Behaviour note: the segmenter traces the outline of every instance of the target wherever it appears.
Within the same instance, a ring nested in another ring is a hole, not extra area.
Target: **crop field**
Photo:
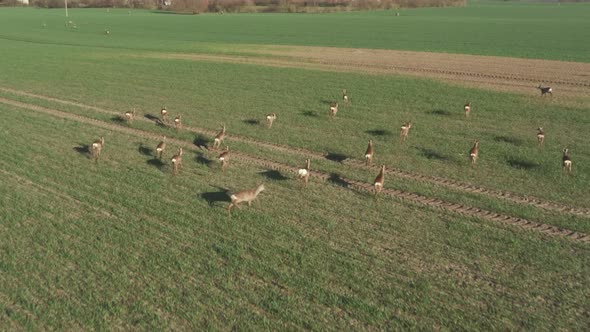
[[[390,11],[319,14],[226,14],[178,15],[136,10],[73,9],[67,20],[60,9],[0,8],[0,137],[3,149],[0,165],[0,329],[133,330],[584,330],[590,323],[590,157],[586,133],[590,132],[590,48],[590,4],[537,4],[474,2],[464,8],[402,10],[398,18]],[[250,207],[246,202],[228,212],[230,193],[260,185],[266,186]],[[384,190],[375,196],[372,185],[381,164],[386,166]],[[160,110],[165,105],[171,119],[181,114],[182,129],[160,121]],[[102,136],[106,142],[98,159],[92,161],[90,144]],[[296,173],[311,159],[311,178],[305,188]],[[181,169],[173,176],[171,158],[181,147],[184,153]],[[213,139],[223,125],[228,129],[220,150],[212,150]],[[571,174],[562,169],[562,150],[568,147],[573,165]],[[469,152],[476,138],[480,142],[478,163],[470,165]],[[364,154],[370,139],[376,153],[372,165],[365,165]],[[228,168],[223,172],[217,156],[228,146],[230,155]],[[400,126],[412,121],[407,141],[400,141]],[[154,148],[166,136],[166,148],[160,160]],[[553,95],[541,96],[538,84],[553,87]],[[546,131],[544,146],[537,144],[537,127]],[[278,114],[272,128],[267,128],[265,118],[270,113]],[[330,103],[340,102],[336,117],[329,117]],[[136,109],[134,122],[126,122],[124,113]],[[466,100],[473,105],[469,118],[463,113]],[[344,88],[352,100],[347,106],[341,97]]]

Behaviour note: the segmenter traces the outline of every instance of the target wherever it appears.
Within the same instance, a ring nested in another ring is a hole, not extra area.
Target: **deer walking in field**
[[[306,159],[306,164],[305,168],[302,168],[298,170],[298,179],[302,181],[303,181],[304,187],[306,187],[310,176],[310,159]]]
[[[131,124],[133,121],[136,114],[136,111],[134,107],[132,110],[133,111],[127,111],[125,114],[125,118],[128,124]]]
[[[367,166],[371,164],[373,159],[373,145],[372,140],[369,140],[368,142],[368,146],[364,156],[365,158],[366,164]]]
[[[228,166],[230,155],[229,148],[230,147],[226,146],[226,150],[219,155],[218,159],[221,163],[222,172],[224,172],[227,166]]]
[[[179,148],[179,152],[171,158],[172,165],[173,167],[172,172],[173,170],[173,175],[175,175],[177,174],[180,167],[181,167],[182,161],[183,149],[181,148]]]
[[[271,128],[273,124],[273,123],[276,119],[277,118],[276,113],[266,114],[266,121],[268,128]]]
[[[333,119],[335,117],[338,111],[338,103],[336,102],[332,102],[330,105],[330,115]]]
[[[563,155],[562,160],[563,170],[569,172],[567,173],[571,173],[572,167],[572,161],[569,155],[569,149],[565,148],[563,151]]]
[[[213,148],[214,150],[219,148],[223,141],[225,137],[226,129],[225,125],[222,125],[222,128],[220,132],[215,136],[214,141]]]
[[[412,126],[412,122],[408,122],[402,126],[400,132],[400,138],[402,142],[405,142],[408,136],[409,130],[410,130]]]
[[[377,176],[375,179],[373,184],[374,186],[375,195],[376,195],[382,191],[384,184],[385,165],[381,165],[379,174]]]
[[[166,108],[166,106],[163,106],[161,110],[161,115],[162,121],[163,123],[167,123],[168,121],[168,112]]]
[[[544,144],[545,135],[544,131],[542,127],[540,127],[539,126],[537,135],[538,145],[540,147],[542,147]]]
[[[182,125],[181,120],[181,115],[179,115],[175,117],[174,122],[175,129],[181,129]]]
[[[162,158],[162,155],[165,149],[166,145],[165,140],[166,142],[166,137],[164,136],[162,141],[157,145],[156,150],[156,154],[159,160],[160,159]]]
[[[466,102],[464,106],[465,116],[467,118],[469,117],[471,110],[471,102]]]
[[[347,93],[346,89],[343,89],[342,92],[342,96],[343,94],[342,98],[345,105],[347,107],[350,101],[350,99]]]
[[[98,160],[98,156],[99,157],[104,146],[104,137],[100,137],[100,139],[96,140],[91,144],[90,149],[92,160],[93,158],[96,162]]]
[[[479,144],[479,140],[475,140],[474,143],[474,144],[469,153],[469,156],[471,163],[472,166],[476,164],[478,157]]]
[[[264,184],[260,184],[255,188],[250,190],[246,190],[240,191],[236,193],[230,193],[230,197],[231,201],[230,205],[228,206],[228,210],[231,214],[231,208],[235,206],[239,208],[238,204],[243,202],[247,202],[249,206],[251,206],[251,202],[256,199],[259,194],[265,189]]]
[[[540,90],[541,94],[541,96],[546,96],[544,95],[548,94],[552,96],[552,88],[550,87],[542,87],[540,84],[537,88]]]

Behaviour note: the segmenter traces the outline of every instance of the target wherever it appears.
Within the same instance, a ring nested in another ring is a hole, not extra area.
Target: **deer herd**
[[[239,207],[238,203],[247,202],[249,206],[265,188],[262,183],[253,189],[239,191],[235,193],[228,193],[231,201],[228,207],[228,212],[234,207]],[[105,141],[103,136],[94,141],[89,147],[91,158],[97,161],[104,147]],[[306,188],[311,172],[310,159],[305,159],[305,167],[297,170],[297,178]],[[384,189],[385,165],[381,165],[377,176],[373,182],[374,194],[376,195]],[[178,153],[172,156],[170,160],[172,167],[172,175],[177,175],[182,165],[183,148],[179,148]],[[468,153],[468,157],[472,166],[476,165],[478,158],[480,141],[476,139]],[[214,138],[212,150],[218,150],[223,143],[226,133],[226,126],[222,124],[221,129]],[[373,140],[369,140],[364,157],[366,167],[372,164],[374,155]],[[563,149],[562,166],[565,172],[570,173],[572,169],[572,161],[569,155],[569,149]],[[228,166],[230,157],[229,148],[227,145],[225,149],[218,157],[223,173]],[[400,129],[400,141],[405,142],[412,127],[412,122],[405,122]],[[166,137],[164,136],[155,149],[157,159],[162,159],[166,146]],[[537,130],[537,142],[539,147],[543,147],[545,139],[545,132],[541,126]],[[137,111],[133,109],[125,113],[123,118],[128,124],[132,124]],[[331,102],[329,109],[329,118],[334,118],[338,112],[338,102]],[[266,114],[266,125],[270,129],[277,118],[276,113]],[[161,123],[168,124],[168,109],[164,106],[160,110]],[[552,95],[552,87],[537,87],[541,92],[541,96]],[[472,110],[472,103],[468,101],[464,105],[465,118],[469,117]],[[181,115],[174,117],[173,126],[177,130],[182,128]],[[350,103],[350,98],[346,91],[342,89],[342,97],[343,103],[347,108]]]

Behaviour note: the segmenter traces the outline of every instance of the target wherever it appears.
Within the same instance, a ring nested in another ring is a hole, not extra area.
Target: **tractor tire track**
[[[456,203],[447,202],[439,199],[394,189],[384,188],[382,194],[393,198],[415,203],[469,217],[473,217],[484,220],[496,222],[538,232],[552,236],[564,237],[577,242],[590,243],[590,235],[550,225],[497,213]],[[113,131],[119,132],[150,139],[158,140],[160,136],[143,130],[128,128],[94,119],[36,105],[15,101],[0,97],[0,102],[9,105],[66,119],[88,124]],[[232,158],[266,169],[281,171],[295,174],[299,168],[292,166],[248,155],[244,153],[233,151]],[[331,182],[344,188],[368,192],[373,191],[373,186],[367,183],[348,179],[339,176],[318,171],[312,171],[310,175],[325,182]],[[195,149],[195,144],[170,137],[169,141],[191,149]]]
[[[518,204],[523,204],[550,211],[575,215],[581,217],[590,217],[590,209],[580,208],[541,199],[537,197],[525,195],[483,187],[459,181],[433,176],[410,173],[387,165],[388,172],[402,178],[424,183],[433,184],[468,193],[480,194]],[[227,137],[227,140],[259,146],[277,151],[299,155],[306,158],[310,157],[319,160],[327,160],[326,154],[315,151],[280,144],[265,142],[242,136],[232,134]],[[44,96],[8,88],[0,87],[0,91],[3,91],[19,95],[46,100],[96,111],[102,113],[117,116],[121,116],[122,112],[117,112],[76,102],[58,99],[52,97]],[[357,160],[345,159],[341,163],[355,168],[369,170],[373,172],[379,171],[377,166],[368,166],[363,162]],[[197,127],[183,126],[187,130],[203,135],[214,136],[217,131]],[[137,117],[135,120],[146,122],[154,122],[143,117]]]

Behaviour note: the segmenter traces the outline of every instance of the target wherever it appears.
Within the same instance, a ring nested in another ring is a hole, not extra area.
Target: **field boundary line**
[[[565,237],[576,242],[590,243],[590,235],[546,224],[535,222],[528,220],[456,203],[447,202],[440,199],[395,189],[383,188],[382,194],[398,199],[420,204],[461,215],[515,226],[553,236]],[[11,100],[0,97],[0,102],[27,110],[43,113],[53,116],[89,124],[114,131],[152,139],[160,139],[159,135],[133,128],[127,128],[82,116],[47,108],[40,106]],[[311,174],[324,182],[331,182],[340,187],[359,190],[371,193],[373,187],[371,184],[359,181],[351,180],[336,175],[318,171],[312,171]],[[245,153],[233,151],[234,158],[266,169],[289,172],[295,174],[299,168],[293,166],[252,156]],[[170,142],[195,150],[195,144],[171,137]]]
[[[480,186],[456,180],[439,177],[435,176],[412,173],[393,167],[386,165],[389,173],[394,174],[399,177],[419,182],[433,184],[468,193],[479,194],[520,204],[531,206],[549,211],[572,214],[581,217],[590,218],[590,209],[570,206],[532,196],[519,194]],[[255,145],[307,158],[311,157],[317,160],[327,161],[326,154],[306,149],[256,140],[251,138],[232,134],[225,139],[232,141]],[[106,114],[117,116],[121,116],[122,113],[98,107],[52,97],[35,94],[24,91],[7,88],[0,86],[0,91],[46,100],[68,105],[84,108]],[[368,166],[364,163],[358,160],[350,159],[345,159],[340,163],[359,169],[370,170],[374,172],[378,171],[378,166]],[[186,129],[197,134],[214,136],[217,131],[191,126],[182,126]],[[144,117],[137,117],[137,120],[144,122],[154,122]]]

